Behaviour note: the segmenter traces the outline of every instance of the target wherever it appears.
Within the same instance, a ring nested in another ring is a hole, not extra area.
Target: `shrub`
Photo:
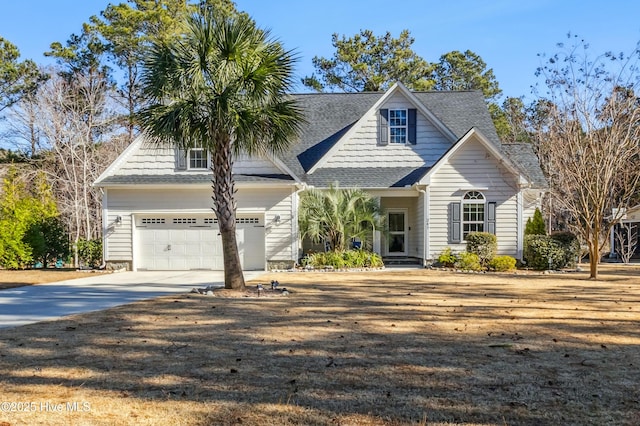
[[[63,222],[61,218],[57,216],[43,219],[32,225],[27,231],[23,239],[32,249],[33,258],[38,261],[46,268],[51,261],[58,260],[66,260],[70,253],[69,241],[69,237]]]
[[[490,260],[494,257],[497,249],[497,239],[495,235],[485,232],[473,232],[468,234],[466,238],[467,244],[466,252],[467,252],[476,254],[479,258],[480,264],[486,266]]]
[[[95,239],[89,240],[83,239],[79,239],[77,243],[78,256],[81,262],[90,267],[95,268],[101,265],[102,259],[102,239]]]
[[[575,265],[577,259],[581,254],[581,249],[579,241],[577,237],[573,233],[567,232],[560,232],[550,235],[554,240],[560,244],[564,252],[564,263],[563,267]]]
[[[549,236],[543,235],[530,235],[525,237],[524,244],[524,257],[528,265],[536,269],[542,270],[547,269],[560,269],[572,265],[579,254],[580,247],[577,238],[572,233],[560,233]]]
[[[320,252],[307,255],[303,260],[303,264],[312,266],[315,268],[320,268],[330,266],[337,269],[350,268],[375,267],[380,267],[384,266],[382,259],[378,254],[362,250],[357,249],[355,250]]]
[[[546,235],[546,228],[542,214],[540,210],[536,207],[533,217],[528,219],[526,223],[524,234],[525,236],[530,235]]]
[[[455,263],[455,267],[462,270],[471,271],[479,271],[483,269],[483,267],[480,262],[480,258],[476,253],[463,252],[457,255],[457,260]]]
[[[452,252],[451,248],[447,247],[439,255],[437,260],[440,265],[447,267],[453,267],[455,264],[457,259],[457,255],[456,254]]]
[[[497,256],[490,260],[488,264],[489,269],[493,271],[501,272],[513,270],[516,268],[516,259],[510,256]]]

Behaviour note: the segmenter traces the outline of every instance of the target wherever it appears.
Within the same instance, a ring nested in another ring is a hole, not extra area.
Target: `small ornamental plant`
[[[516,259],[510,256],[497,256],[489,261],[488,266],[489,270],[499,272],[511,271],[516,269],[516,263],[517,263]]]
[[[480,262],[480,258],[476,253],[463,252],[458,255],[455,267],[461,270],[468,271],[480,271],[484,269]]]

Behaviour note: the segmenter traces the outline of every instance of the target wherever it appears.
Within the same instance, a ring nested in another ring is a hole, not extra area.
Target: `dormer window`
[[[402,145],[406,144],[415,145],[417,142],[417,110],[410,108],[408,109],[380,109],[378,115],[378,145],[382,146],[389,145]]]
[[[208,168],[208,153],[205,149],[201,148],[191,148],[188,152],[188,169],[193,170],[200,170]]]
[[[407,140],[407,109],[389,109],[389,128],[390,136],[389,141],[393,144],[406,144]]]

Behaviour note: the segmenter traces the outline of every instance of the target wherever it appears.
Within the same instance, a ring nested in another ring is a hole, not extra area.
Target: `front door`
[[[389,232],[387,240],[387,254],[393,256],[407,256],[407,216],[406,211],[389,211],[387,216]]]

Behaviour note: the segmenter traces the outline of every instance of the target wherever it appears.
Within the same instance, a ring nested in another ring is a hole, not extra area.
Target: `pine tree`
[[[527,221],[525,228],[525,235],[546,235],[546,228],[545,223],[540,210],[537,207],[534,213],[533,218],[530,217]]]

